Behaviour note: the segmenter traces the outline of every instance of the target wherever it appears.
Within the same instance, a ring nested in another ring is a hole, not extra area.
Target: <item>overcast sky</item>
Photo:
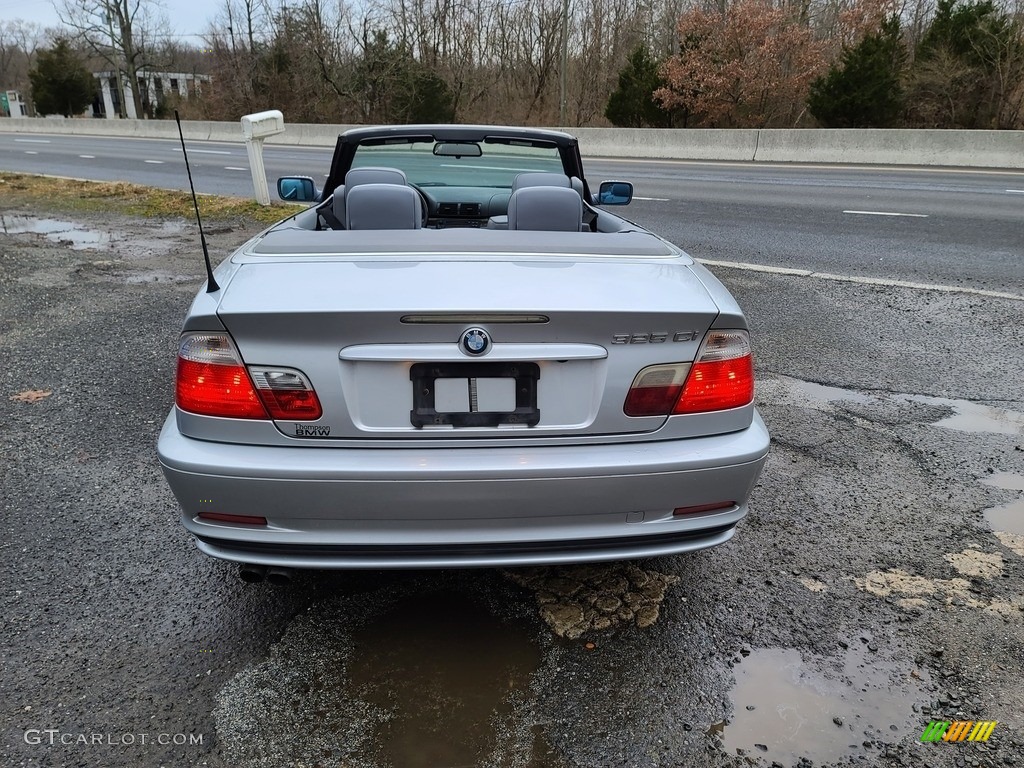
[[[217,15],[217,9],[223,4],[217,0],[160,0],[159,4],[176,34],[182,36],[182,43],[202,44],[202,40],[197,35],[206,31],[210,17]],[[40,23],[44,26],[58,26],[59,17],[51,0],[0,0],[0,21],[8,21],[18,19]]]

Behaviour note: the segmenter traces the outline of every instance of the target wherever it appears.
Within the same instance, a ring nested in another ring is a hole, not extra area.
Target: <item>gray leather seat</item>
[[[581,196],[567,184],[565,187],[542,186],[532,186],[519,189],[513,192],[510,198],[508,208],[508,230],[556,231],[581,231],[582,226],[583,206]]]
[[[343,184],[338,186],[333,192],[332,206],[333,212],[338,221],[347,227],[346,202],[348,192],[354,187],[365,184],[388,184],[404,186],[408,186],[406,174],[399,169],[387,167],[362,167],[349,170]]]
[[[423,214],[421,198],[414,188],[390,183],[361,183],[346,191],[346,211],[345,228],[351,230],[377,230],[416,229],[421,228]]]

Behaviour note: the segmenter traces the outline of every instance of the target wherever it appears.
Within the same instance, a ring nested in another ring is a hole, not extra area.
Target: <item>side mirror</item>
[[[626,205],[631,202],[633,195],[633,186],[631,182],[615,181],[604,181],[600,183],[597,203],[600,205]]]
[[[277,180],[277,188],[280,199],[289,202],[315,202],[319,200],[320,191],[316,189],[315,183],[312,177],[300,176],[282,177]]]

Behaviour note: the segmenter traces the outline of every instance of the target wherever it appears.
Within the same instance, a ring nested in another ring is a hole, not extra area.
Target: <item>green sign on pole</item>
[[[8,98],[6,92],[0,90],[0,112],[2,112],[2,116],[10,116],[10,110]]]

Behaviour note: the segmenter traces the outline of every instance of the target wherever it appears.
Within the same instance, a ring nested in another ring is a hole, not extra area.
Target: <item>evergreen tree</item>
[[[609,97],[605,111],[605,116],[613,125],[621,127],[672,127],[673,114],[655,101],[653,97],[654,92],[665,85],[659,74],[659,63],[652,59],[645,46],[639,46],[630,55],[625,66],[620,72],[618,78],[618,86]]]
[[[893,16],[884,22],[879,32],[867,35],[857,44],[844,50],[839,62],[831,66],[828,72],[812,84],[808,101],[808,109],[822,125],[829,128],[843,128],[890,127],[902,112],[903,97],[900,81],[905,59],[905,54],[900,41],[900,24],[897,16]]]
[[[96,82],[65,38],[58,38],[52,49],[38,52],[36,66],[29,74],[36,111],[40,114],[61,114],[66,117],[71,117],[82,112],[94,99],[96,91]]]

